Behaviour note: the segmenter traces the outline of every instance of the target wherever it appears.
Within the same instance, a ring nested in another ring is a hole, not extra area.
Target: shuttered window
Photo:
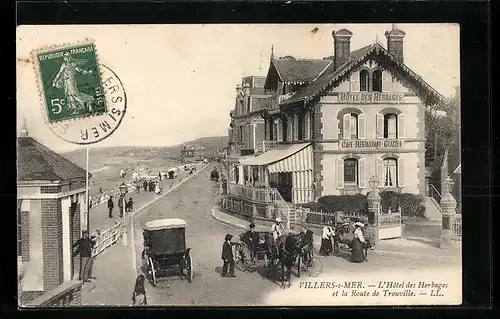
[[[372,74],[372,91],[375,92],[382,92],[382,72],[379,70],[375,70]]]
[[[347,184],[357,184],[358,182],[358,161],[355,159],[345,159],[343,164],[344,168],[344,183]]]
[[[358,139],[359,137],[359,116],[356,114],[352,113],[348,113],[343,116],[343,138],[346,139]],[[363,125],[362,132],[363,130],[363,139],[365,135],[365,126],[364,115],[363,115],[361,124]]]
[[[360,91],[364,92],[368,91],[369,75],[369,74],[367,70],[361,70],[359,74],[359,81]]]
[[[398,160],[394,158],[388,158],[384,159],[382,175],[383,177],[383,186],[390,187],[394,187],[398,186]]]

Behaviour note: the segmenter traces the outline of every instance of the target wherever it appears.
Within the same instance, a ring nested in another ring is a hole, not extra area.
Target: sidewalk
[[[461,263],[461,242],[452,242],[452,247],[447,250],[441,249],[433,246],[429,243],[426,243],[424,238],[412,237],[402,238],[378,241],[374,250],[370,252],[382,255],[412,259],[426,260],[440,262]],[[218,207],[213,207],[211,213],[213,218],[220,222],[236,227],[242,230],[248,230],[249,222],[227,213],[222,212]],[[314,233],[314,246],[319,249],[321,245],[321,238],[320,229],[311,228]],[[255,221],[257,231],[269,231],[270,228],[259,221]]]
[[[82,306],[129,306],[133,303],[131,299],[137,273],[136,262],[134,254],[134,233],[129,231],[128,246],[123,246],[121,240],[98,255],[95,259],[92,275],[96,277],[96,279],[84,284],[82,288],[81,302]],[[134,206],[134,211],[127,214],[128,219],[139,209],[150,202],[166,193],[171,188],[172,180],[167,179],[162,182],[164,188],[160,195],[155,195],[154,192],[142,192],[133,194]],[[91,214],[91,230],[98,228],[104,230],[107,225],[113,225],[115,218],[109,220],[107,210],[103,209],[93,220]],[[190,175],[186,172],[181,174],[174,180],[176,185],[185,180]],[[201,170],[204,165],[197,166],[197,172]],[[119,212],[115,211],[113,217]],[[100,221],[100,226],[96,223]]]
[[[98,228],[102,232],[114,226],[116,220],[117,221],[122,222],[123,218],[121,219],[118,204],[118,198],[112,198],[115,206],[113,210],[113,218],[109,218],[108,215],[109,211],[106,202],[90,209],[90,233],[94,234]],[[149,202],[161,195],[162,194],[157,195],[153,192],[141,190],[139,193],[134,192],[125,194],[125,199],[132,198],[134,203],[134,211]],[[163,189],[162,193],[166,192],[172,186],[178,183],[189,175],[187,171],[179,170],[178,175],[175,179],[164,179],[161,181]],[[127,214],[128,218],[132,212],[128,212]]]

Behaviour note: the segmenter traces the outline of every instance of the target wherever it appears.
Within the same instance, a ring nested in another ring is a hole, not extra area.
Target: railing
[[[268,151],[274,147],[279,145],[279,142],[277,141],[264,141],[262,142],[263,146],[263,152],[264,152]]]
[[[327,221],[331,221],[335,224],[339,222],[347,220],[354,219],[358,220],[364,223],[367,223],[367,216],[359,213],[330,212],[324,211],[312,211],[306,208],[304,213],[305,217],[305,222],[309,224],[320,225],[326,225]]]
[[[312,202],[314,199],[314,189],[312,188],[292,188],[292,203],[296,204],[300,204]]]
[[[457,240],[461,240],[462,236],[462,218],[461,214],[455,214],[454,219],[452,225],[452,239]]]
[[[439,192],[434,186],[435,185],[429,184],[429,197],[433,198],[438,205],[438,207],[443,197],[442,196]]]
[[[390,207],[388,213],[379,213],[378,216],[378,225],[380,228],[391,227],[401,225],[401,220],[402,216],[401,212],[401,208],[400,206],[397,212],[391,212]]]
[[[274,194],[274,202],[277,213],[278,217],[279,216],[286,221],[286,225],[287,229],[290,229],[290,222],[296,220],[295,215],[295,210],[291,208],[289,204],[284,200],[278,190],[274,188],[272,188],[272,190]],[[293,212],[293,215],[290,213]]]
[[[236,184],[230,183],[228,184],[227,193],[233,196],[238,197],[256,202],[263,203],[275,203],[276,199],[275,193],[272,188],[257,188]]]
[[[92,251],[92,256],[95,257],[107,248],[111,246],[117,242],[120,237],[121,233],[121,223],[115,220],[115,225],[102,233],[98,233],[96,239],[96,243]]]

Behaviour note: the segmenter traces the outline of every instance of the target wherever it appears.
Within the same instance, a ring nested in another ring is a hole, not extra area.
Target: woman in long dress
[[[364,250],[364,246],[366,243],[366,241],[363,235],[362,229],[364,226],[361,222],[357,222],[353,225],[355,226],[354,235],[354,236],[351,247],[351,261],[354,262],[361,262],[365,261],[366,258]]]
[[[321,255],[326,256],[330,255],[332,253],[333,249],[332,240],[333,240],[334,232],[332,225],[332,220],[328,221],[326,226],[323,228],[321,246],[319,251]]]
[[[66,104],[71,114],[74,114],[88,108],[92,112],[92,104],[94,101],[94,97],[85,93],[81,92],[78,88],[75,77],[77,73],[88,75],[93,73],[92,70],[85,70],[81,67],[85,62],[84,60],[76,59],[71,56],[67,51],[63,57],[64,62],[61,66],[59,71],[53,81],[52,86],[56,88],[63,89],[66,97]],[[53,110],[55,114],[61,113],[62,109],[58,110]]]

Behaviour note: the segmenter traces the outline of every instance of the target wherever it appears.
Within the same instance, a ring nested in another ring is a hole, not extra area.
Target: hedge
[[[309,203],[301,205],[305,208],[308,208],[313,211],[319,211],[332,212],[341,211],[347,214],[367,214],[368,208],[367,196],[359,194],[360,195],[330,195],[319,198],[317,203]],[[402,215],[408,217],[425,217],[424,197],[408,193],[398,193],[391,191],[385,191],[380,193],[381,199],[381,206],[382,212],[387,213],[390,207],[392,212],[396,212],[401,205]]]

